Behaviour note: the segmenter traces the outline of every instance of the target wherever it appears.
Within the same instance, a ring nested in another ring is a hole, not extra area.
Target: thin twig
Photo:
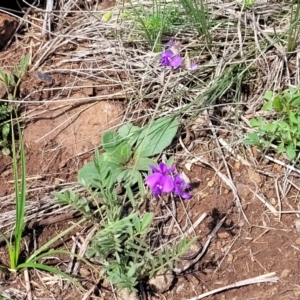
[[[32,300],[32,292],[30,282],[29,273],[27,268],[25,269],[24,270],[24,275],[26,290],[27,298],[28,300]]]
[[[274,272],[248,279],[236,282],[236,283],[225,286],[211,291],[192,298],[186,300],[197,300],[202,299],[208,296],[224,291],[230,289],[244,286],[248,285],[261,283],[268,282],[274,283],[278,281],[279,279],[277,276],[273,277],[273,276],[277,274]]]
[[[206,253],[208,247],[212,239],[221,227],[226,219],[228,215],[228,213],[226,216],[221,219],[212,231],[208,236],[206,241],[201,252],[193,259],[187,264],[180,268],[175,267],[173,270],[175,273],[179,274],[187,270],[188,269],[200,260],[202,256]]]

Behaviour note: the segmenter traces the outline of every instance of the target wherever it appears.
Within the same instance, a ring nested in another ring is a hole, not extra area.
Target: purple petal
[[[167,176],[163,176],[163,179],[161,181],[161,187],[162,193],[166,193],[171,192],[174,188],[174,183],[172,178],[166,175]]]
[[[174,46],[175,45],[175,41],[174,40],[170,40],[166,45],[170,48]]]
[[[182,57],[180,55],[177,55],[173,56],[173,57],[169,59],[169,66],[173,67],[175,69],[179,67],[180,67],[180,66],[182,63]]]
[[[176,184],[180,184],[184,182],[183,178],[179,175],[181,174],[176,174],[174,177],[174,181]]]
[[[162,66],[170,66],[170,59],[172,58],[173,54],[173,52],[171,51],[164,51],[163,53],[162,51],[161,58],[161,62]]]
[[[180,196],[182,197],[180,198],[186,199],[190,199],[192,196],[190,193],[186,192],[182,192]]]
[[[198,65],[192,62],[190,65],[190,68],[188,69],[193,70],[197,70],[198,69]]]
[[[174,177],[174,188],[173,192],[177,195],[183,198],[184,199],[188,199],[192,197],[188,192],[185,192],[186,189],[190,188],[190,185],[184,182],[183,178],[179,175],[181,174],[176,174]]]
[[[160,187],[158,186],[154,187],[152,190],[154,198],[155,197],[156,197],[162,194],[162,191]]]
[[[155,167],[156,166],[151,165],[149,166],[153,173],[160,173],[160,170]]]
[[[164,173],[164,175],[168,173],[168,172],[172,172],[175,171],[175,167],[171,166],[173,167],[168,168],[166,164],[164,163],[160,163],[158,167],[158,168],[163,175]]]
[[[161,185],[161,181],[162,181],[164,176],[160,173],[154,173],[152,174],[148,176],[147,175],[146,182],[151,189],[153,189],[159,185]]]

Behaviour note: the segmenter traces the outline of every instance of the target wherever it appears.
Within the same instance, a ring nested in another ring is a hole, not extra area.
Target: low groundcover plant
[[[6,244],[8,252],[9,262],[8,266],[1,262],[0,267],[0,271],[6,274],[21,273],[26,269],[39,269],[59,275],[71,281],[78,286],[78,282],[68,274],[55,267],[48,265],[46,261],[47,257],[52,257],[58,254],[66,254],[71,255],[70,251],[51,249],[52,244],[77,227],[77,226],[86,220],[83,218],[41,246],[32,253],[25,253],[30,255],[21,258],[21,253],[25,254],[22,246],[23,244],[22,239],[26,222],[25,216],[26,210],[27,191],[26,186],[26,167],[24,143],[23,141],[19,123],[17,123],[20,149],[19,152],[20,160],[21,178],[18,174],[18,169],[16,145],[14,133],[12,130],[12,146],[13,162],[12,162],[14,177],[15,201],[15,209],[16,213],[15,218],[16,220],[11,239],[0,229],[0,235],[4,240]],[[88,263],[87,261],[77,255],[72,253],[77,259],[81,259]],[[13,129],[13,124],[12,113],[11,116],[11,126]]]
[[[264,117],[258,117],[250,120],[250,125],[255,128],[255,132],[249,133],[245,143],[251,145],[256,145],[263,149],[269,149],[270,146],[275,147],[278,153],[285,153],[289,160],[295,160],[300,150],[300,113],[299,109],[300,105],[300,91],[298,87],[291,86],[286,91],[275,93],[271,91],[267,91],[264,98],[267,100],[263,107],[264,112],[269,112],[268,118]]]
[[[96,149],[94,161],[86,164],[78,173],[78,182],[86,188],[91,197],[87,197],[70,192],[59,193],[55,194],[61,203],[71,205],[82,213],[92,222],[97,229],[90,242],[86,255],[95,265],[99,265],[99,273],[118,288],[134,291],[140,281],[144,281],[154,276],[160,269],[173,268],[173,264],[188,250],[194,239],[190,240],[180,237],[169,242],[164,241],[164,245],[158,244],[160,231],[156,229],[155,213],[146,211],[140,207],[146,201],[148,195],[145,191],[145,181],[152,190],[155,197],[167,193],[172,193],[188,200],[191,196],[186,190],[190,187],[176,171],[174,166],[168,167],[171,163],[160,163],[156,168],[152,157],[160,153],[170,145],[178,130],[178,120],[167,117],[156,119],[152,124],[139,127],[129,123],[120,127],[116,132],[108,131],[102,137],[102,152]],[[142,180],[150,167],[152,173]],[[121,191],[116,192],[116,186],[122,186]]]

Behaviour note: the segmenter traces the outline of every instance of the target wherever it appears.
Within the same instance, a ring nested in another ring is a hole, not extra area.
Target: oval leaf
[[[149,157],[161,153],[164,149],[170,145],[177,132],[179,124],[177,120],[173,118],[168,117],[164,117],[154,121],[151,127],[147,126],[144,127],[137,141],[136,156],[145,157]]]

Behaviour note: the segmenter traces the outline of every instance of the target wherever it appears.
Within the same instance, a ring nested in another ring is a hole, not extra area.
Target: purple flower
[[[184,199],[188,199],[192,197],[188,192],[184,191],[191,186],[185,182],[182,177],[178,174],[172,174],[175,170],[175,166],[169,167],[165,163],[160,163],[157,168],[151,164],[150,167],[153,173],[146,177],[146,182],[152,190],[154,198],[162,194],[172,192]]]
[[[153,172],[154,173],[161,173],[162,175],[166,175],[167,173],[171,173],[175,171],[175,167],[170,167],[169,169],[165,163],[160,163],[157,169],[155,166],[151,165],[149,166]]]
[[[166,193],[171,192],[174,188],[174,183],[172,178],[168,175],[163,175],[163,174],[159,172],[156,172],[150,175],[146,178],[146,182],[152,190],[154,197],[156,197],[164,193]]]
[[[170,61],[169,65],[175,69],[181,66],[182,62],[182,57],[180,55],[177,55],[173,56],[170,60]]]
[[[191,62],[188,68],[188,69],[193,71],[198,69],[198,65],[193,62]]]
[[[166,44],[168,46],[168,50],[170,50],[174,55],[178,55],[181,49],[181,43],[177,41],[171,40]]]
[[[184,199],[189,199],[193,196],[187,192],[185,192],[185,190],[190,188],[190,185],[186,183],[185,182],[182,177],[178,174],[177,173],[174,177],[174,188],[173,192],[177,195],[183,198]]]
[[[168,66],[170,65],[169,62],[173,55],[173,52],[171,51],[165,51],[163,52],[162,53],[161,58],[161,62],[162,66]]]
[[[182,63],[182,57],[179,55],[173,55],[175,54],[171,51],[170,50],[162,52],[161,61],[162,66],[170,66],[174,68],[175,69],[179,67]]]

